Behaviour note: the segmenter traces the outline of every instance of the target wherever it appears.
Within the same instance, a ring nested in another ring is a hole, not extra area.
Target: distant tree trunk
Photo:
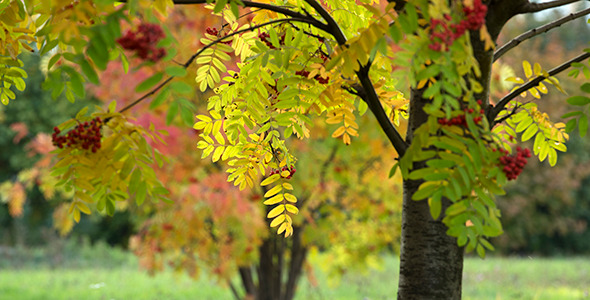
[[[257,266],[241,267],[239,270],[242,285],[246,293],[246,299],[259,300],[290,300],[294,299],[295,294],[299,280],[302,274],[303,265],[307,256],[307,248],[302,245],[301,237],[302,233],[302,227],[294,226],[293,235],[286,239],[282,235],[271,234],[265,239],[259,249],[259,262]],[[256,271],[256,280],[255,282],[253,274]]]

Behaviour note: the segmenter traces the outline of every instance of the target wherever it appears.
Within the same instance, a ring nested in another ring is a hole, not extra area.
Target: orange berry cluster
[[[279,170],[280,169],[271,169],[269,176],[271,176],[275,174],[279,174],[283,171],[288,171],[291,173],[286,177],[284,178],[289,179],[291,179],[294,174],[295,174],[296,170],[294,167],[290,167],[284,166]]]
[[[136,31],[129,31],[123,36],[116,40],[124,49],[134,51],[142,59],[157,62],[166,55],[166,50],[163,48],[157,48],[156,45],[165,36],[164,32],[158,24],[142,23],[144,24],[139,25]]]
[[[508,155],[508,151],[504,149],[500,148],[499,151],[504,155],[499,158],[500,163],[504,166],[502,170],[506,175],[509,180],[513,180],[517,178],[521,173],[523,169],[527,162],[527,159],[531,157],[531,153],[529,149],[525,148],[517,147],[516,150],[518,152],[514,155]]]
[[[53,145],[61,149],[65,147],[82,149],[86,150],[90,150],[95,154],[101,147],[101,143],[102,133],[101,135],[102,121],[100,118],[97,117],[89,122],[80,123],[73,129],[68,132],[64,135],[60,135],[61,131],[58,127],[54,127],[54,131],[52,135],[52,139]]]
[[[443,45],[451,45],[453,41],[464,35],[467,30],[478,30],[485,22],[485,18],[487,11],[487,6],[482,3],[481,0],[475,0],[473,3],[473,7],[464,7],[463,10],[465,17],[459,24],[448,24],[452,19],[450,15],[446,14],[442,17],[445,19],[431,19],[431,34],[430,38],[432,43],[428,47],[435,51],[443,51]],[[447,46],[444,50],[448,50]]]

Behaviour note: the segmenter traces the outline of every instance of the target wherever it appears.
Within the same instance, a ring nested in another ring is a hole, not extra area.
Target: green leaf
[[[440,159],[431,159],[426,162],[427,165],[434,168],[440,168],[438,169],[445,168],[449,168],[454,166],[457,164],[453,161]]]
[[[170,86],[171,89],[180,94],[184,94],[184,95],[193,93],[195,88],[185,82],[180,81],[176,81],[171,83]]]
[[[434,220],[438,219],[440,215],[442,207],[442,202],[441,200],[442,196],[442,192],[439,188],[428,201],[429,202],[430,212],[431,215]]]
[[[184,77],[187,73],[186,69],[184,67],[176,66],[167,66],[164,72],[170,76],[180,77]]]
[[[99,84],[99,79],[97,74],[94,69],[89,63],[87,60],[83,60],[81,61],[80,62],[80,66],[84,74],[88,79],[91,82],[97,85]]]
[[[137,205],[140,205],[145,201],[147,193],[147,185],[145,181],[141,181],[138,186],[137,189],[137,191],[135,195],[135,198]]]
[[[578,123],[579,128],[580,136],[583,137],[586,135],[588,128],[588,118],[586,115],[582,115],[579,120]]]
[[[572,105],[581,106],[586,105],[590,103],[590,98],[583,96],[574,96],[567,99],[567,102]]]
[[[583,92],[590,93],[590,83],[584,83],[580,88]]]
[[[388,178],[392,178],[395,174],[397,170],[400,166],[399,167],[399,162],[396,162],[392,167],[390,170],[388,177]]]
[[[161,105],[167,98],[169,94],[169,90],[170,89],[166,88],[159,93],[157,95],[152,101],[150,104],[149,108],[152,109],[153,109]]]
[[[163,77],[163,74],[159,72],[148,78],[138,85],[135,90],[137,92],[143,92],[148,90],[153,87],[159,82],[160,82]]]
[[[166,116],[166,125],[168,125],[173,121],[175,116],[178,114],[179,106],[178,102],[175,101],[170,104],[167,115]]]
[[[565,114],[560,117],[562,118],[567,118],[575,116],[581,115],[584,113],[581,111],[572,111],[574,112],[570,112]]]
[[[440,188],[439,183],[437,182],[426,182],[421,184],[418,190],[412,195],[412,199],[415,200],[421,200],[429,197],[436,191]]]

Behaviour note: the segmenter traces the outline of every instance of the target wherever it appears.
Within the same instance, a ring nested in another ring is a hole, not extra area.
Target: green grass
[[[65,257],[58,267],[44,260],[44,250],[24,250],[19,255],[12,253],[13,259],[20,256],[20,261],[8,260],[5,252],[0,261],[0,299],[46,300],[77,299],[99,300],[122,299],[221,299],[233,299],[229,290],[203,274],[195,281],[184,274],[165,272],[152,277],[137,269],[137,260],[130,254],[100,245],[96,247],[80,247],[78,251],[66,250],[73,246],[66,247]],[[466,258],[464,271],[463,292],[464,299],[590,299],[590,259],[580,258],[490,258],[483,260],[476,258]],[[338,285],[331,286],[327,277],[319,268],[315,268],[314,274],[319,284],[313,287],[306,278],[302,278],[297,300],[329,299],[346,300],[387,300],[396,298],[398,260],[394,257],[386,257],[381,271],[370,271],[363,274],[352,271],[342,276]],[[321,258],[317,258],[314,263],[321,264]]]

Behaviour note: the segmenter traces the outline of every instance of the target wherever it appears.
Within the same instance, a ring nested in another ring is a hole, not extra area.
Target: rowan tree
[[[554,123],[529,99],[522,100],[518,95],[539,98],[552,86],[562,91],[555,75],[573,67],[572,76],[590,76],[587,51],[547,71],[538,63],[523,62],[524,77],[506,78],[519,86],[493,104],[490,100],[490,83],[493,62],[523,41],[587,14],[587,8],[523,34],[499,48],[494,44],[505,23],[515,15],[534,13],[580,1],[560,0],[537,3],[524,0],[396,1],[381,4],[374,1],[264,1],[211,1],[208,7],[225,20],[220,28],[207,28],[202,48],[183,63],[165,68],[140,84],[137,89],[150,91],[131,105],[149,98],[179,75],[184,75],[188,66],[196,64],[195,84],[202,91],[213,88],[217,95],[208,98],[208,113],[198,115],[194,128],[201,131],[197,147],[214,162],[222,161],[228,165],[228,181],[242,189],[259,184],[266,188],[264,204],[269,206],[270,225],[287,238],[294,234],[293,219],[299,210],[298,192],[289,182],[298,159],[284,141],[292,135],[306,140],[313,132],[313,118],[320,118],[335,126],[332,136],[349,145],[359,134],[358,115],[370,110],[400,157],[392,172],[400,169],[404,182],[400,278],[398,293],[400,299],[429,298],[460,299],[463,252],[475,250],[481,256],[493,248],[487,239],[503,233],[494,196],[503,193],[506,182],[517,178],[530,155],[555,165],[558,151],[566,151],[567,133],[577,127],[583,136],[587,133],[589,97],[581,95],[568,98],[567,102],[582,109],[565,115],[568,124]],[[162,29],[144,22],[133,31],[121,36],[119,21],[151,13],[150,5],[164,15],[171,5],[207,3],[200,0],[127,1],[118,7],[110,1],[53,1],[46,2],[20,1],[5,2],[2,12],[6,31],[2,40],[3,78],[2,101],[15,99],[11,88],[24,89],[23,75],[16,54],[33,49],[25,41],[37,42],[41,54],[58,48],[48,65],[55,68],[46,85],[55,94],[65,93],[69,100],[84,94],[83,81],[99,82],[98,70],[104,70],[109,60],[119,59],[127,63],[123,49],[149,63],[157,63],[174,55]],[[113,211],[115,201],[133,195],[140,204],[146,197],[164,199],[167,192],[146,163],[163,160],[144,140],[158,135],[126,120],[124,113],[130,106],[118,110],[114,101],[107,110],[87,116],[85,111],[55,130],[57,138],[67,129],[54,173],[76,193],[70,211],[77,221],[81,212],[91,213],[85,202],[96,203],[99,210]],[[409,99],[409,126],[404,138],[395,123],[407,110],[402,104]],[[236,69],[228,71],[229,53],[241,59]],[[532,151],[515,144],[535,138]],[[581,92],[590,93],[590,83],[582,84]]]

